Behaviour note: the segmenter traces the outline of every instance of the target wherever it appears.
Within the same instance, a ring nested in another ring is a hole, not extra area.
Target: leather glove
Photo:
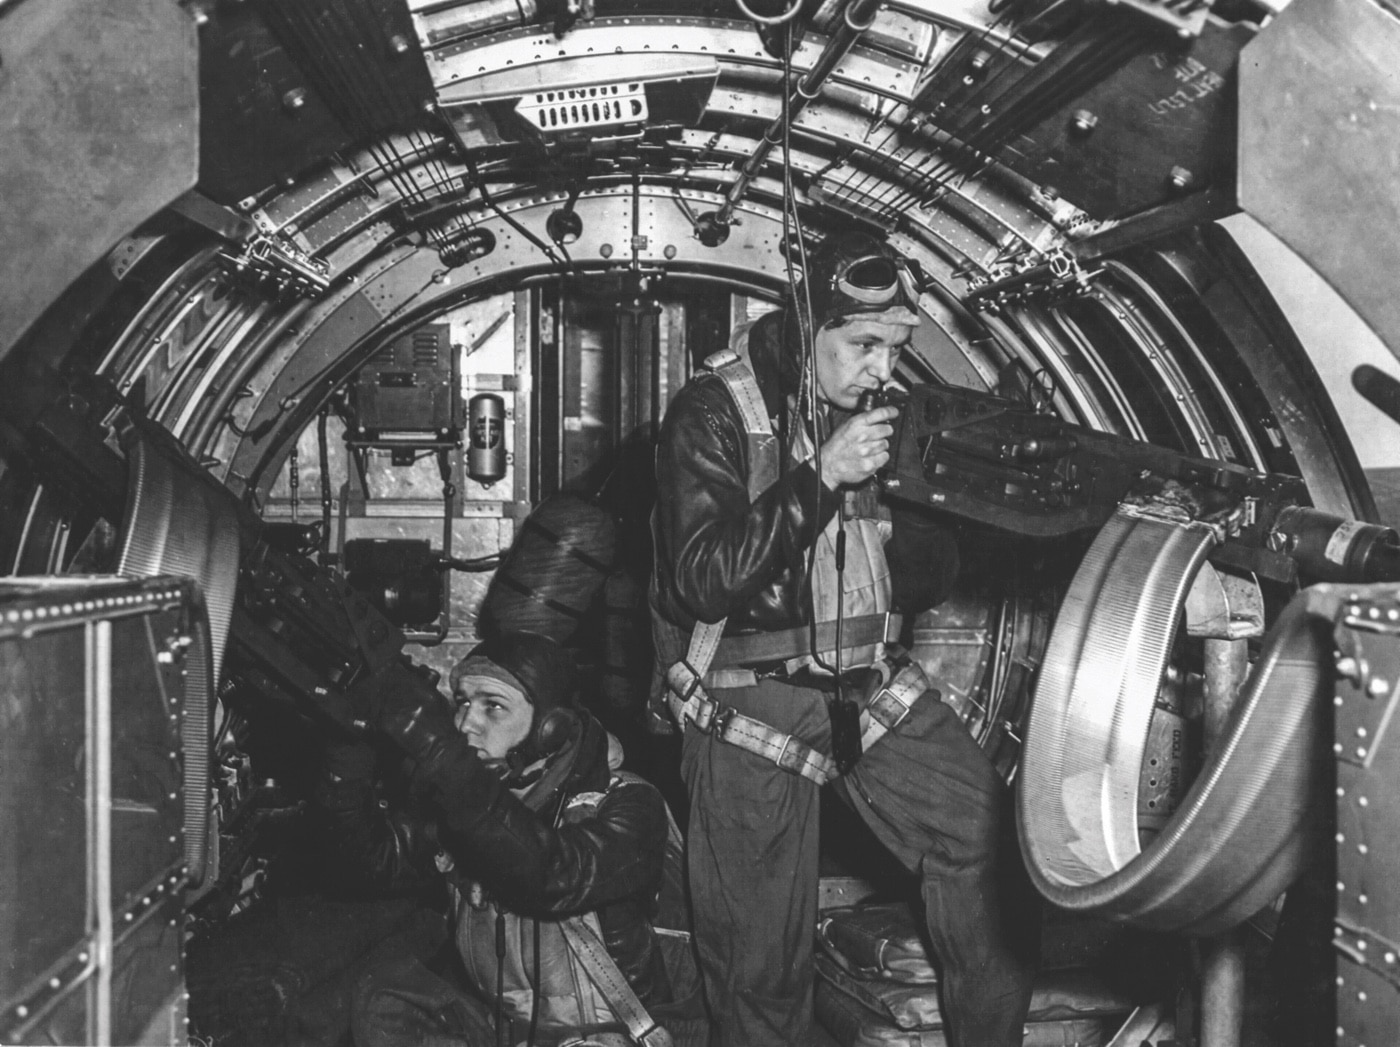
[[[369,728],[378,730],[411,758],[423,763],[436,751],[459,737],[447,702],[428,682],[401,663],[394,662],[384,666],[351,687],[346,696],[356,721]]]

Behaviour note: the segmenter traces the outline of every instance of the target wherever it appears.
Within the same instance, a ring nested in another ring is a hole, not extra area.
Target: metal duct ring
[[[1268,634],[1219,742],[1164,829],[1143,849],[1138,836],[1138,788],[1150,720],[1187,592],[1216,539],[1204,525],[1145,518],[1120,511],[1101,531],[1071,584],[1052,634],[1032,706],[1022,760],[1017,823],[1028,870],[1041,893],[1059,907],[1159,930],[1208,935],[1243,921],[1282,892],[1302,869],[1319,808],[1314,801],[1327,756],[1320,753],[1331,647],[1327,623],[1309,614],[1303,594],[1288,606]]]

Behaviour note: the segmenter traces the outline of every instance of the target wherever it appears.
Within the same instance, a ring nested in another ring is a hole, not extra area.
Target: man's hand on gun
[[[822,445],[820,478],[829,489],[836,490],[841,486],[860,484],[890,461],[890,440],[894,431],[892,423],[898,416],[898,408],[885,406],[854,415],[841,424]]]

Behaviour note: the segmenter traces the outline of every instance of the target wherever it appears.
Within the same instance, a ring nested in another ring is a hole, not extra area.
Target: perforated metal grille
[[[649,117],[645,91],[640,83],[627,84],[613,84],[539,92],[523,97],[517,107],[518,112],[543,132],[560,132],[580,128],[591,128],[642,123]]]

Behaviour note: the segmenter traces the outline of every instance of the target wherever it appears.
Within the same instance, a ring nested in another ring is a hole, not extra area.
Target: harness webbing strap
[[[685,658],[666,669],[667,702],[674,719],[683,730],[688,721],[699,730],[770,761],[783,770],[800,775],[820,785],[839,776],[834,760],[811,746],[711,698],[702,682],[719,652],[723,652],[716,680],[735,675],[726,667],[795,657],[808,649],[811,640],[807,626],[773,633],[721,639],[727,618],[714,623],[696,623]],[[707,358],[704,365],[723,379],[741,416],[750,444],[749,496],[754,497],[777,480],[776,443],[762,394],[743,349],[747,348],[747,330],[741,329],[732,346]],[[868,748],[904,720],[913,704],[927,688],[927,681],[917,664],[898,672],[861,713],[862,749]],[[890,614],[871,614],[843,622],[842,646],[857,647],[894,640],[900,629],[900,618]],[[835,622],[818,624],[818,648],[835,645]]]
[[[870,699],[860,717],[862,751],[868,750],[887,733],[895,729],[907,718],[915,702],[926,693],[931,693],[936,701],[941,695],[931,687],[926,675],[917,663],[910,663],[895,674],[894,678]]]
[[[746,326],[737,331],[732,346],[708,357],[704,365],[723,380],[732,400],[740,414],[748,445],[748,471],[747,488],[751,500],[756,498],[777,481],[780,472],[779,447],[761,390],[754,375],[747,355],[748,331]]]
[[[688,721],[702,732],[773,762],[782,769],[802,776],[820,785],[837,776],[836,766],[830,758],[791,735],[779,731],[716,701],[709,696],[701,682],[701,675],[686,659],[672,666],[667,672],[668,704],[677,723],[683,727]]]
[[[815,642],[812,637],[813,627],[805,625],[783,630],[726,637],[720,643],[714,659],[723,667],[738,666],[789,659],[805,654],[811,649],[826,650],[834,648],[836,641],[836,622],[819,622],[815,627]],[[903,620],[901,615],[887,612],[850,617],[843,620],[842,647],[849,650],[880,643],[892,643],[898,640]]]
[[[645,1047],[672,1047],[673,1039],[667,1030],[655,1023],[595,932],[580,917],[572,917],[559,923],[567,944],[609,1005],[615,1015],[626,1024],[631,1040]]]
[[[731,348],[713,354],[705,360],[705,365],[721,377],[729,388],[742,419],[746,433],[753,434],[771,432],[771,425],[761,391],[748,363],[739,352]]]
[[[834,760],[791,735],[784,733],[711,698],[702,683],[704,665],[694,665],[688,658],[673,665],[667,672],[668,702],[676,722],[683,727],[688,721],[701,731],[770,761],[782,769],[806,778],[820,785],[838,776]],[[862,751],[867,750],[906,719],[915,702],[926,693],[938,694],[931,688],[921,666],[912,663],[902,669],[869,700],[860,717]]]

